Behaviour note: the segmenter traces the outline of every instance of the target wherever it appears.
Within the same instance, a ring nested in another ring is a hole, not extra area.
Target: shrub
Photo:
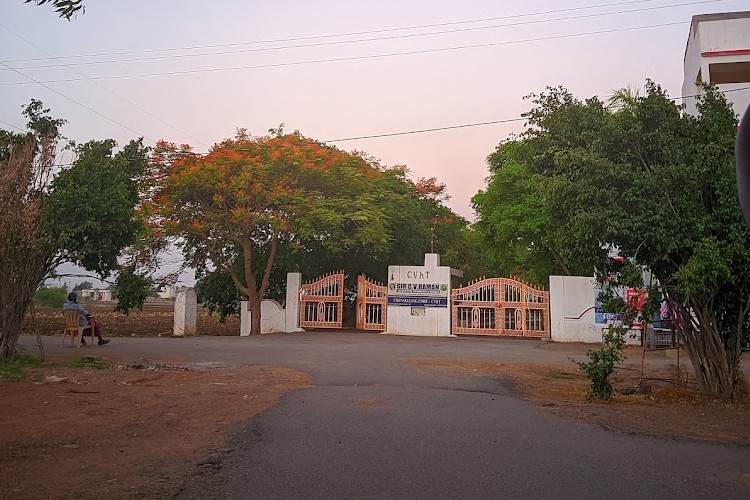
[[[68,292],[66,288],[62,287],[49,287],[43,286],[38,289],[34,297],[34,302],[43,306],[60,308],[67,299]]]

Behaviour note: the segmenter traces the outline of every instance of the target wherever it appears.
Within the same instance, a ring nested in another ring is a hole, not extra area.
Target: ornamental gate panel
[[[465,287],[453,289],[451,294],[453,333],[459,334],[529,337],[549,337],[549,292],[534,288],[519,280],[504,278],[490,278],[477,281]]]
[[[316,329],[327,328],[342,329],[344,282],[344,271],[338,271],[321,277],[314,281],[301,285],[300,292],[300,328]]]
[[[370,280],[363,275],[359,275],[357,283],[357,299],[356,322],[356,328],[360,330],[381,331],[385,331],[386,321],[387,297],[387,287],[383,285]]]

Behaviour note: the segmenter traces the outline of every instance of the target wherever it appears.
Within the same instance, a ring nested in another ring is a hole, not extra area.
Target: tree
[[[433,179],[409,180],[404,167],[387,168],[362,153],[347,153],[295,133],[284,135],[279,129],[269,136],[251,138],[241,129],[236,137],[217,145],[204,157],[192,154],[189,148],[163,143],[156,148],[152,170],[153,195],[141,212],[156,234],[177,238],[188,263],[198,270],[201,301],[222,314],[234,313],[236,294],[221,291],[221,284],[230,281],[247,301],[251,316],[251,334],[260,333],[260,301],[268,296],[283,300],[287,272],[303,269],[308,276],[340,268],[346,268],[353,283],[359,272],[384,280],[388,262],[419,263],[430,245],[431,221],[435,218],[451,222],[435,228],[438,245],[448,247],[449,233],[465,226],[465,222],[444,206],[445,186]]]
[[[479,259],[472,259],[477,253],[471,246],[477,242],[469,239],[466,221],[454,213],[443,204],[447,197],[445,186],[433,178],[411,180],[405,167],[384,167],[377,160],[362,153],[355,153],[358,162],[363,161],[376,173],[368,181],[367,191],[371,201],[371,208],[380,214],[380,223],[387,238],[385,244],[375,248],[365,242],[347,245],[346,251],[317,236],[315,232],[306,235],[297,233],[292,236],[280,237],[275,249],[275,256],[264,297],[274,299],[282,303],[285,299],[287,273],[301,271],[307,276],[313,277],[335,269],[345,269],[345,287],[353,294],[356,289],[356,278],[359,273],[380,281],[386,281],[387,266],[394,263],[416,265],[422,262],[424,253],[433,250],[442,254],[444,263],[458,267],[470,263],[474,269],[479,267]],[[223,317],[238,313],[238,303],[242,298],[235,288],[229,271],[217,269],[198,274],[196,289],[200,302]],[[272,246],[267,242],[258,241],[254,248],[254,261],[267,263]],[[231,265],[235,275],[244,277],[245,271],[243,259],[238,259]],[[256,282],[262,282],[262,269],[259,265],[254,271]]]
[[[76,148],[77,158],[69,169],[60,171],[55,163],[57,146],[61,138],[59,130],[65,121],[51,118],[40,101],[33,100],[23,111],[28,119],[29,134],[0,133],[0,360],[8,360],[13,357],[25,313],[37,288],[52,275],[60,263],[69,261],[95,272],[103,278],[119,269],[117,259],[124,247],[134,242],[138,227],[133,221],[134,206],[138,201],[138,180],[145,165],[146,149],[135,140],[115,155],[113,141],[95,141]]]
[[[93,289],[94,285],[90,282],[88,281],[84,281],[74,286],[74,287],[72,291],[75,292],[82,290],[89,290]]]
[[[84,13],[86,8],[83,4],[83,0],[24,0],[24,3],[29,3],[34,2],[37,6],[49,3],[53,6],[60,17],[63,17],[69,20],[74,15],[79,12]]]
[[[485,246],[489,248],[497,270],[504,275],[515,275],[533,282],[546,283],[550,275],[590,274],[594,265],[607,251],[570,239],[571,226],[589,227],[590,212],[571,213],[570,206],[578,207],[577,201],[583,196],[590,196],[577,181],[586,168],[590,170],[595,166],[589,149],[607,114],[606,108],[596,98],[582,104],[563,88],[550,88],[547,93],[529,96],[536,107],[523,115],[528,121],[528,128],[519,136],[501,143],[487,159],[491,171],[486,189],[478,192],[471,200],[477,215],[475,227]]]
[[[727,398],[738,398],[742,377],[739,370],[742,342],[750,330],[750,230],[744,225],[736,194],[732,149],[737,118],[723,96],[710,85],[699,99],[699,117],[686,116],[659,86],[649,81],[645,95],[634,97],[620,106],[607,108],[596,97],[580,102],[564,89],[550,89],[534,98],[535,108],[526,115],[530,122],[526,132],[515,142],[533,152],[522,159],[527,170],[542,177],[538,185],[554,225],[566,231],[568,252],[578,254],[582,262],[603,272],[612,266],[607,254],[615,249],[624,259],[651,270],[677,315],[681,334],[702,391]]]
[[[187,262],[201,272],[215,268],[229,273],[235,286],[248,300],[248,307],[251,312],[251,334],[260,334],[260,301],[265,296],[280,240],[294,246],[303,246],[303,241],[315,241],[335,255],[356,247],[367,246],[375,253],[387,249],[390,236],[386,230],[386,216],[369,188],[384,173],[358,157],[295,134],[251,138],[241,130],[237,137],[215,145],[206,156],[193,155],[185,147],[181,153],[175,145],[160,144],[156,152],[152,177],[155,193],[143,208],[144,218],[150,222],[157,233],[178,237]],[[268,248],[264,261],[257,262],[260,248]],[[242,260],[242,274],[238,273],[235,264],[238,259]]]

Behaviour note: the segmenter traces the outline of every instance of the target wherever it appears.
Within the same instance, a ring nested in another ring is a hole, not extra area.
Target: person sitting
[[[92,336],[92,334],[98,338],[98,345],[103,345],[108,344],[110,340],[103,339],[101,335],[101,324],[93,319],[87,309],[80,304],[77,303],[77,297],[76,293],[72,292],[67,295],[67,300],[63,305],[63,310],[74,310],[79,312],[79,324],[81,327],[85,327],[81,341],[82,346],[87,344],[83,336],[87,335]]]

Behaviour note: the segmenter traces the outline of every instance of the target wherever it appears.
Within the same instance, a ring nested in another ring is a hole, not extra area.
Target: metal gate
[[[363,275],[359,275],[357,283],[357,299],[356,322],[356,328],[362,330],[381,331],[385,331],[387,302],[387,287],[378,283],[371,281]]]
[[[462,288],[453,289],[451,294],[453,334],[461,334],[530,337],[549,337],[549,292],[534,288],[519,280],[504,278],[491,278],[480,280]]]
[[[300,327],[309,329],[326,328],[342,329],[344,283],[344,271],[339,271],[321,277],[314,281],[301,285],[300,294]]]

